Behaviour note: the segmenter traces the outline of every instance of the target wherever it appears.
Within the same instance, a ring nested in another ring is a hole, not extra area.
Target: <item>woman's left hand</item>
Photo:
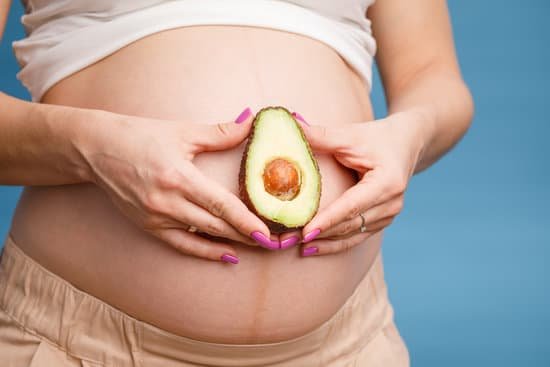
[[[325,126],[305,125],[303,129],[313,150],[333,155],[341,164],[356,171],[360,179],[357,184],[350,188],[337,199],[321,210],[314,217],[302,230],[303,243],[307,243],[302,250],[302,255],[323,255],[347,250],[361,243],[370,236],[389,225],[402,209],[405,189],[414,171],[423,147],[422,121],[417,114],[404,112],[394,114],[384,119],[363,123],[356,123],[334,128]],[[364,227],[361,233],[362,220],[360,213],[364,218]]]

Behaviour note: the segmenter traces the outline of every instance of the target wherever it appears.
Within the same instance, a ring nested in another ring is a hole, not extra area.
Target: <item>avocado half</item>
[[[239,195],[248,208],[266,223],[272,233],[281,233],[301,228],[311,220],[318,210],[321,193],[321,177],[318,165],[301,127],[289,111],[283,107],[266,107],[256,114],[241,162],[239,177]]]

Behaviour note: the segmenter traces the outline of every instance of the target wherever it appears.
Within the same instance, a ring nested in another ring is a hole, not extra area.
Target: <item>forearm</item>
[[[465,133],[469,127],[473,116],[473,101],[468,89],[459,76],[453,72],[449,72],[444,68],[438,69],[436,66],[426,68],[409,80],[398,89],[394,90],[393,94],[388,94],[388,111],[390,115],[402,112],[410,114],[412,118],[408,120],[416,131],[416,137],[421,145],[420,152],[414,172],[417,173],[425,169],[435,162],[455,145]]]
[[[89,169],[86,162],[80,153],[77,144],[80,138],[79,134],[83,126],[95,118],[96,111],[60,106],[26,102],[0,93],[0,184],[11,185],[57,185],[90,181]]]

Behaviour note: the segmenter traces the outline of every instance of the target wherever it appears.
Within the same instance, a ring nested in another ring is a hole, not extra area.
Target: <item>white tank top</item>
[[[366,17],[366,10],[375,0],[144,0],[25,0],[26,13],[21,19],[27,35],[24,39],[13,42],[13,48],[21,69],[17,77],[29,91],[34,101],[39,101],[47,90],[60,80],[103,58],[134,41],[156,32],[179,27],[195,25],[236,25],[255,26],[286,31],[307,36],[325,43],[336,51],[362,78],[370,90],[372,61],[376,50],[376,43],[371,34],[370,22]]]

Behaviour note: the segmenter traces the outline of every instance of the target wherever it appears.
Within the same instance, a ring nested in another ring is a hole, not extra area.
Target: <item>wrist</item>
[[[76,108],[68,108],[56,112],[64,115],[62,120],[67,122],[65,129],[65,136],[68,143],[69,154],[68,154],[72,170],[77,177],[83,182],[95,182],[95,178],[92,167],[90,164],[90,156],[96,152],[100,151],[105,142],[105,132],[101,127],[106,120],[114,120],[113,116],[116,115],[106,111],[90,109]]]
[[[416,172],[418,167],[422,165],[422,161],[426,151],[430,145],[434,134],[435,118],[428,110],[421,108],[415,108],[408,110],[394,113],[389,116],[393,117],[397,117],[400,122],[400,131],[406,131],[406,135],[408,139],[411,156],[413,157],[413,171]]]

